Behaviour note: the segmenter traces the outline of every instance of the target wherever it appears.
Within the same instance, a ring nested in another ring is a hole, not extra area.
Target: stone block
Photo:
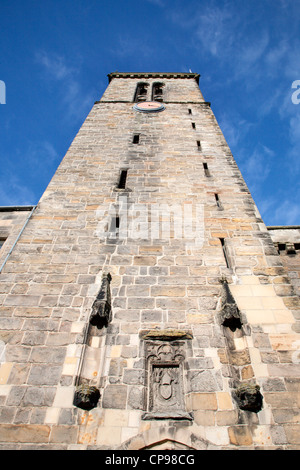
[[[43,363],[49,364],[50,363],[57,363],[62,364],[64,361],[66,353],[66,347],[42,347],[37,346],[33,350],[30,358],[32,362]]]
[[[143,297],[130,297],[132,298],[128,298],[128,306],[127,304],[128,309],[151,309],[155,308],[155,299],[151,298]]]
[[[22,424],[16,425],[4,424],[0,424],[0,442],[19,443],[46,443],[49,441],[50,431],[50,427],[45,425],[34,425]]]
[[[270,429],[272,440],[272,442],[276,445],[282,445],[287,443],[287,440],[284,428],[281,426],[276,426],[272,425]]]
[[[28,379],[28,385],[56,385],[59,381],[61,374],[62,370],[62,366],[47,365],[47,367],[40,365],[35,365],[33,364],[31,368],[30,373]]]
[[[103,399],[102,404],[103,408],[124,409],[126,408],[127,398],[127,386],[125,385],[108,385],[105,389],[103,393]]]
[[[157,264],[157,260],[156,256],[134,256],[133,259],[133,265],[140,266],[154,266]]]
[[[133,386],[129,388],[128,401],[128,405],[131,409],[138,410],[144,410],[145,403],[144,402],[144,394],[143,387],[135,387]]]
[[[37,295],[7,295],[7,296],[3,304],[3,305],[12,306],[31,306],[35,307],[39,306],[40,299],[41,297]]]
[[[186,293],[185,287],[178,286],[174,287],[166,286],[152,286],[151,289],[151,295],[155,297],[163,296],[166,297],[183,297],[187,294]]]
[[[286,424],[283,426],[287,441],[288,443],[292,445],[298,445],[296,446],[300,447],[300,424]]]
[[[193,393],[189,395],[188,395],[187,399],[189,404],[189,408],[195,411],[200,410],[217,410],[218,408],[216,393]]]
[[[216,424],[219,426],[227,426],[234,425],[238,424],[239,417],[238,412],[237,410],[225,410],[223,411],[218,411],[216,414]]]
[[[215,424],[215,412],[210,410],[198,410],[194,412],[194,422],[199,426],[214,426]]]
[[[217,392],[218,408],[220,410],[232,410],[233,408],[232,398],[230,393],[226,392]]]
[[[13,365],[13,363],[9,363],[7,362],[5,363],[0,364],[0,385],[4,385],[7,383],[10,376]]]
[[[50,440],[51,443],[60,443],[69,444],[76,443],[77,440],[78,430],[77,426],[73,426],[61,425],[59,426],[52,426]]]
[[[251,433],[248,426],[244,425],[239,425],[235,426],[230,426],[228,429],[228,433],[230,441],[230,443],[236,446],[251,446],[253,443]]]
[[[126,291],[126,295],[132,297],[140,297],[149,296],[150,290],[149,286],[145,285],[130,285],[132,286],[128,286]]]
[[[137,347],[135,346],[122,346],[122,350],[121,355],[123,358],[133,358],[137,357]]]
[[[275,423],[279,424],[292,423],[296,424],[296,423],[300,424],[300,409],[295,409],[289,408],[291,409],[280,408],[282,409],[273,409],[273,415]]]
[[[145,372],[146,371],[137,369],[137,370],[128,369],[124,369],[124,376],[123,381],[125,384],[132,385],[144,385],[145,383]]]

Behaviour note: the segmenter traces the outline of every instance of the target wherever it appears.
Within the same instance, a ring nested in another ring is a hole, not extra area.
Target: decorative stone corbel
[[[238,404],[240,409],[257,413],[262,409],[263,397],[260,392],[260,388],[259,385],[255,384],[246,383],[242,383],[236,388],[235,393]]]
[[[108,274],[103,274],[101,287],[96,299],[92,306],[92,311],[90,319],[90,323],[94,326],[96,326],[99,328],[103,328],[103,326],[107,327],[109,322],[111,321],[112,312],[111,301],[111,294],[110,287],[111,277],[110,273],[106,273]]]
[[[227,280],[223,278],[220,282],[222,283],[221,309],[220,311],[221,323],[224,326],[229,327],[234,332],[237,328],[240,329],[242,325],[241,318],[241,314],[239,309],[231,293]]]
[[[85,410],[91,410],[91,409],[96,407],[99,399],[100,398],[100,394],[99,390],[95,387],[94,386],[90,386],[87,384],[82,384],[78,386],[77,385],[76,389],[73,402],[74,406],[78,407]]]

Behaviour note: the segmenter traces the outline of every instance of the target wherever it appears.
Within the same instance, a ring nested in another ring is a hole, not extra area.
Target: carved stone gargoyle
[[[90,319],[90,323],[94,326],[96,326],[99,328],[103,328],[103,326],[107,327],[108,324],[111,320],[112,311],[111,302],[111,294],[110,287],[111,277],[110,273],[106,273],[108,274],[103,274],[101,287],[97,297],[92,306],[92,311]]]
[[[220,282],[222,283],[221,309],[220,313],[221,321],[221,325],[228,327],[234,332],[237,328],[240,329],[242,325],[241,318],[241,314],[237,305],[230,291],[228,283],[226,279],[222,279]]]
[[[84,384],[77,386],[75,393],[73,402],[74,406],[78,407],[85,410],[91,410],[91,409],[96,407],[99,399],[100,398],[100,394],[99,390],[95,387],[94,386],[90,386],[87,384]]]
[[[256,384],[242,383],[236,388],[235,393],[238,404],[240,409],[257,413],[262,409],[263,397],[260,392],[260,387]]]

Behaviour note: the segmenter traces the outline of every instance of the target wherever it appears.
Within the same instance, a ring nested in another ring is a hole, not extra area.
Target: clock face
[[[163,111],[165,108],[165,106],[161,103],[153,101],[148,101],[136,103],[135,104],[133,108],[137,111],[143,112],[146,113],[151,113]]]

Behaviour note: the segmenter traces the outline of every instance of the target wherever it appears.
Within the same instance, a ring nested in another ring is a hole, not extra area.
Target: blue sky
[[[114,71],[196,72],[201,74],[200,87],[205,99],[209,102],[264,220],[267,225],[300,225],[300,158],[300,104],[292,103],[293,82],[300,79],[300,2],[296,0],[57,0],[0,0],[0,80],[5,83],[6,104],[0,104],[0,205],[36,204],[46,188],[55,171],[95,101],[100,99],[108,83],[107,74]]]

